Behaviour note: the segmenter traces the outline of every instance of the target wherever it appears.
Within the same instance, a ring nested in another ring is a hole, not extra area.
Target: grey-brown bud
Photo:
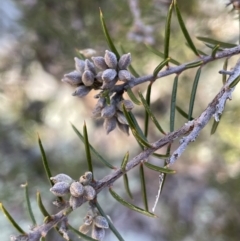
[[[114,53],[107,50],[106,49],[104,58],[105,62],[109,68],[114,69],[116,69],[117,65],[117,58],[115,54]]]
[[[69,203],[73,210],[74,209],[75,209],[82,205],[84,202],[84,200],[83,196],[77,197],[75,197],[71,195],[69,201]]]
[[[62,197],[63,196],[69,193],[70,184],[65,182],[58,182],[51,188],[50,189],[50,190],[54,195]]]
[[[82,82],[83,82],[85,86],[89,86],[93,85],[94,81],[94,74],[89,70],[85,70],[83,73],[82,78]]]
[[[104,107],[101,112],[101,117],[106,118],[110,118],[114,116],[116,112],[116,109],[114,105],[108,105]]]
[[[64,79],[63,77],[62,82],[65,82],[72,85],[77,85],[81,83],[82,83],[81,74],[77,71],[73,71],[69,73],[64,75]]]
[[[98,227],[94,225],[92,229],[92,233],[91,237],[100,241],[102,241],[105,235],[105,229],[99,228]]]
[[[94,224],[99,228],[105,228],[105,229],[109,228],[109,226],[108,222],[106,218],[102,216],[96,216],[94,219]]]
[[[95,67],[93,63],[87,59],[85,61],[85,70],[84,68],[85,71],[88,70],[90,70],[95,76],[96,72]]]
[[[79,180],[81,184],[86,185],[90,184],[92,181],[92,176],[93,178],[92,173],[93,172],[85,172],[85,174],[80,177]]]
[[[104,70],[108,68],[107,64],[105,62],[104,58],[99,56],[97,57],[92,57],[92,59],[96,67],[102,70]]]
[[[127,100],[123,100],[121,101],[117,104],[117,108],[122,111],[123,111],[123,105],[124,105],[127,111],[131,111],[134,107],[133,103],[131,102],[133,101]]]
[[[75,91],[72,95],[75,96],[82,97],[87,95],[91,90],[91,88],[89,87],[87,87],[83,85],[78,87],[77,87]]]
[[[126,68],[130,65],[131,61],[131,54],[129,53],[127,54],[125,54],[120,57],[118,64],[119,69],[123,70],[124,69],[128,69]]]
[[[105,69],[107,70],[103,71],[102,75],[102,79],[107,83],[108,83],[114,80],[114,79],[117,75],[117,73],[115,69]]]
[[[85,66],[85,62],[82,60],[76,57],[74,59],[75,63],[75,67],[78,72],[83,73],[84,71]]]
[[[125,124],[123,124],[119,122],[117,122],[117,125],[120,130],[126,134],[129,135],[129,126]]]
[[[117,116],[117,120],[122,124],[128,125],[127,119],[126,118],[123,113],[124,112],[117,111],[116,116]]]
[[[79,231],[84,234],[86,234],[90,231],[91,227],[92,226],[84,224],[79,227]]]
[[[96,191],[95,190],[92,186],[86,185],[88,186],[84,186],[84,198],[85,198],[89,201],[94,199],[96,195]]]
[[[76,181],[72,183],[70,187],[70,194],[75,197],[77,197],[82,196],[84,192],[84,188],[82,184]]]
[[[120,70],[118,73],[118,77],[120,81],[124,81],[125,82],[131,80],[131,75],[129,71],[125,70]]]
[[[70,184],[73,180],[71,177],[65,174],[61,173],[62,174],[59,174],[53,177],[50,177],[50,181],[51,179],[54,183],[61,182],[65,182]]]
[[[117,122],[115,115],[114,117],[107,119],[108,118],[104,119],[104,123],[103,125],[105,129],[107,134],[108,134],[116,128]]]

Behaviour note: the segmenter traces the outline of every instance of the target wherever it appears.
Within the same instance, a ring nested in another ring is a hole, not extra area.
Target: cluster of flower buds
[[[90,207],[90,209],[84,219],[84,224],[80,226],[79,231],[85,234],[86,234],[91,230],[92,230],[91,235],[91,237],[97,240],[102,241],[105,235],[105,229],[108,229],[109,227],[107,219],[99,214],[98,210],[94,207]]]
[[[104,57],[100,56],[92,57],[92,62],[87,59],[84,61],[74,57],[75,62],[75,66],[76,70],[64,75],[62,81],[70,84],[77,87],[73,95],[75,96],[82,97],[86,95],[93,89],[102,91],[94,97],[99,98],[97,103],[93,111],[93,117],[100,117],[104,118],[104,126],[106,130],[107,134],[113,130],[118,126],[120,130],[127,134],[128,134],[128,124],[126,119],[123,114],[122,109],[122,105],[124,104],[127,110],[131,110],[133,108],[133,104],[131,101],[123,99],[122,94],[117,93],[114,95],[112,90],[118,81],[128,82],[132,79],[132,75],[130,73],[127,69],[131,62],[131,55],[130,53],[122,55],[118,60],[116,54],[106,49]],[[100,69],[98,73],[96,69]]]
[[[70,196],[69,203],[72,208],[72,209],[76,209],[78,207],[85,201],[89,201],[93,200],[96,196],[96,192],[94,188],[91,186],[92,180],[92,173],[90,172],[86,172],[85,174],[80,177],[78,182],[72,179],[72,178],[65,174],[59,174],[54,177],[49,178],[54,182],[54,183],[53,187],[49,190],[55,195],[61,197],[65,196],[66,194],[70,194]]]

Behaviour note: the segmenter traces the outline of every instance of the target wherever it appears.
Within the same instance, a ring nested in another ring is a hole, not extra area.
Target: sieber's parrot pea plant
[[[227,62],[229,58],[240,53],[240,45],[231,44],[205,37],[196,37],[210,48],[210,54],[206,54],[196,48],[185,25],[176,0],[173,0],[170,4],[166,20],[165,30],[164,49],[163,53],[158,50],[149,47],[151,51],[163,58],[162,62],[154,69],[153,74],[145,76],[139,76],[130,64],[133,62],[131,53],[125,53],[119,54],[108,31],[102,12],[100,10],[100,18],[104,34],[109,47],[102,56],[96,56],[88,59],[75,57],[75,70],[64,75],[62,81],[73,86],[75,90],[72,95],[80,98],[94,91],[96,103],[91,115],[95,118],[102,118],[104,128],[107,134],[118,129],[128,135],[133,134],[142,151],[129,161],[129,153],[125,154],[123,159],[117,168],[105,160],[88,141],[88,135],[86,123],[83,128],[83,134],[72,124],[73,129],[85,146],[88,168],[85,173],[80,174],[79,180],[75,180],[63,173],[52,175],[40,137],[38,140],[44,167],[51,186],[50,190],[57,199],[52,203],[59,208],[59,212],[55,214],[49,214],[43,205],[41,195],[37,193],[38,206],[45,217],[41,225],[36,223],[29,199],[28,184],[24,185],[28,210],[32,220],[32,225],[30,231],[24,231],[1,203],[1,209],[20,234],[11,236],[12,241],[26,240],[31,241],[45,240],[47,233],[53,228],[66,240],[70,240],[69,233],[73,233],[85,240],[104,240],[106,230],[110,229],[115,235],[118,240],[125,240],[114,225],[114,220],[105,214],[97,199],[98,194],[105,188],[109,188],[110,194],[121,204],[135,211],[150,217],[156,217],[154,211],[163,186],[166,175],[176,173],[170,167],[181,155],[190,143],[196,140],[200,132],[213,117],[214,119],[211,134],[215,132],[227,101],[232,99],[231,95],[240,79],[240,61],[228,72],[227,67]],[[195,118],[192,116],[196,93],[203,66],[219,59],[225,59],[223,70],[218,71],[223,75],[223,85],[213,99],[199,116]],[[152,87],[157,80],[167,75],[175,75],[174,79],[171,98],[170,115],[170,132],[165,132],[151,109],[150,97]],[[183,64],[169,56],[169,48],[171,28],[171,19],[174,11],[177,17],[179,25],[189,47],[198,58],[194,60]],[[125,184],[126,192],[132,197],[128,181],[127,172],[139,165],[141,176],[144,208],[139,207],[121,198],[113,189],[113,185],[116,180],[122,177]],[[178,81],[182,73],[189,68],[197,68],[196,74],[194,78],[188,113],[176,105]],[[147,202],[148,198],[146,193],[145,180],[143,168],[149,168],[159,173],[159,189],[153,209],[149,211]],[[111,173],[100,180],[94,180],[94,168],[91,158],[92,153],[107,167],[113,169]],[[70,225],[68,215],[86,202],[90,203],[83,221],[79,221],[79,225],[77,229]],[[162,136],[154,142],[150,143],[147,137],[148,122],[150,118]],[[134,114],[134,105],[141,105],[145,113],[145,130],[142,130]],[[186,124],[174,131],[175,112],[176,110],[187,119]],[[145,98],[141,92],[137,94],[133,92],[131,88],[149,82]],[[164,166],[158,166],[151,164],[149,159],[151,155],[164,160]],[[238,10],[240,5],[238,1],[231,0],[228,5],[232,4],[234,10]],[[161,155],[154,152],[167,145],[167,153]],[[176,139],[180,140],[178,146],[172,151],[172,144]],[[128,100],[122,96],[126,91],[128,95]]]

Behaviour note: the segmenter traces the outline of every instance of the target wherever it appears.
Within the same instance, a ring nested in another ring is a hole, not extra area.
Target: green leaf
[[[183,109],[176,105],[176,109],[184,118],[188,119],[188,115]],[[190,120],[193,120],[195,118],[191,117]]]
[[[199,80],[200,79],[201,71],[201,66],[197,71],[195,77],[192,88],[190,100],[189,106],[188,119],[189,120],[191,120],[192,115],[193,111],[193,110],[195,99],[197,89]]]
[[[107,42],[110,49],[114,54],[115,52],[115,54],[118,60],[120,57],[120,56],[117,50],[114,45],[112,40],[110,36],[107,28],[106,25],[103,14],[101,10],[100,8],[100,19],[103,31]]]
[[[162,68],[166,65],[167,65],[170,59],[171,58],[166,58],[168,59],[165,59],[155,68],[153,72],[153,76],[156,77]]]
[[[197,62],[190,63],[185,65],[185,68],[188,69],[197,67],[202,65],[203,63],[203,61],[195,61]]]
[[[238,76],[233,80],[229,86],[229,88],[232,88],[236,86],[240,80],[240,75]]]
[[[160,167],[149,163],[147,162],[145,162],[144,165],[148,168],[155,171],[168,174],[173,174],[177,172],[174,170],[169,169],[164,167]]]
[[[222,115],[219,116],[219,121],[216,121],[215,118],[211,129],[210,135],[211,133],[211,135],[215,134],[216,131],[220,122]]]
[[[144,136],[148,137],[146,136],[148,136],[149,120],[149,114],[144,105],[145,111],[144,126]],[[152,82],[150,82],[150,84],[148,86],[146,96],[146,100],[145,102],[149,109],[150,109],[151,99],[151,94]],[[141,94],[139,91],[138,95],[139,93],[140,98],[141,98]],[[143,96],[142,97],[145,100]],[[142,103],[142,100],[141,101]]]
[[[15,221],[13,218],[5,208],[1,202],[0,204],[0,208],[9,221],[16,230],[20,233],[24,235],[25,234],[27,233],[24,231],[23,230]]]
[[[219,44],[215,45],[215,46],[212,50],[212,54],[211,55],[214,59],[216,55],[216,54],[219,49],[220,45]]]
[[[142,164],[140,164],[139,167],[139,171],[141,183],[141,188],[142,196],[144,204],[145,210],[148,211],[148,202],[147,195],[146,184],[144,172],[144,168]]]
[[[50,215],[45,208],[42,202],[41,196],[39,191],[38,193],[37,191],[37,203],[40,210],[44,217],[50,217]]]
[[[164,57],[164,53],[161,52],[157,50],[151,46],[150,45],[146,45],[147,48],[152,52],[158,56],[164,59],[166,59]],[[171,63],[175,64],[176,65],[180,65],[180,63],[174,59],[170,57],[168,58],[170,58],[169,61]]]
[[[226,58],[224,62],[223,69],[224,70],[226,71],[228,66],[228,59],[230,58]],[[227,79],[227,75],[226,74],[222,74],[222,80],[223,86],[225,84]]]
[[[103,164],[112,169],[116,169],[117,168],[113,166],[108,162],[93,148],[91,144],[89,144],[91,150],[95,155]],[[84,138],[83,136],[72,123],[71,125],[74,131],[82,142],[84,143]]]
[[[88,165],[88,169],[91,173],[92,171],[92,176],[93,174],[93,169],[91,156],[90,149],[90,145],[88,140],[88,136],[86,124],[84,121],[83,130],[83,135],[85,148],[86,156]]]
[[[171,101],[170,116],[170,132],[174,131],[175,115],[176,98],[177,94],[178,80],[178,75],[176,75],[176,78],[175,76],[172,90]]]
[[[189,46],[194,53],[198,56],[199,56],[199,54],[187,30],[181,15],[180,11],[178,7],[177,2],[178,1],[174,0],[174,5],[178,20],[180,26],[186,40],[189,45]]]
[[[122,171],[125,171],[125,169],[129,159],[129,152],[127,152],[124,157],[122,162],[121,167]]]
[[[53,181],[49,178],[53,176],[52,175],[49,167],[47,158],[40,138],[38,134],[38,142],[40,149],[42,157],[42,160],[45,172],[49,181],[52,187],[54,185]]]
[[[169,7],[169,9],[166,20],[165,29],[165,33],[164,50],[164,59],[170,58],[169,57],[169,48],[171,27],[171,21],[173,6],[173,2],[172,2]]]
[[[165,132],[162,128],[158,122],[156,118],[149,107],[149,106],[140,91],[139,93],[138,93],[142,103],[146,111],[157,128],[162,134],[166,134]]]
[[[98,241],[95,239],[91,238],[91,237],[84,234],[79,231],[71,226],[72,225],[68,224],[68,228],[71,230],[83,239],[89,241]]]
[[[112,222],[105,213],[97,201],[96,202],[96,206],[100,214],[107,219],[109,226],[109,227],[111,230],[115,235],[118,239],[120,241],[124,241],[124,240],[113,224]]]
[[[171,156],[167,154],[162,154],[155,153],[151,154],[151,155],[160,159],[167,158]]]
[[[130,198],[130,199],[134,199],[133,198],[130,188],[127,174],[125,174],[123,175],[124,185],[125,189]]]
[[[26,184],[22,184],[21,187],[23,187],[25,191],[25,197],[27,205],[28,212],[30,217],[32,221],[32,223],[35,227],[36,226],[36,222],[32,209],[29,196],[28,187],[28,183],[24,183]]]
[[[204,42],[207,43],[214,45],[218,45],[223,48],[232,48],[237,46],[236,44],[228,43],[220,41],[206,37],[197,36],[196,38],[199,40]]]
[[[151,148],[152,146],[151,145],[144,136],[142,132],[139,132],[139,130],[135,123],[133,121],[131,115],[130,117],[130,113],[128,113],[124,105],[123,107],[123,112],[128,122],[128,123],[133,135],[138,142],[142,145],[146,147],[147,147]]]
[[[127,202],[119,196],[116,192],[111,189],[113,188],[109,188],[109,190],[114,199],[116,199],[118,202],[127,207],[130,209],[145,215],[151,217],[157,217],[156,215],[143,209],[136,206],[132,204]]]
[[[131,88],[128,88],[127,91],[127,93],[132,102],[137,105],[141,105],[141,103],[137,98],[134,93],[133,93]]]

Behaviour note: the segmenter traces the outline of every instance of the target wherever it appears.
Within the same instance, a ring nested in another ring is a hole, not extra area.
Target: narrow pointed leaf
[[[53,181],[49,178],[53,176],[52,175],[49,167],[47,158],[45,152],[45,151],[42,144],[40,137],[38,135],[38,142],[40,149],[42,157],[42,160],[45,172],[49,181],[52,187],[54,185]]]
[[[125,174],[123,175],[124,185],[125,189],[130,198],[130,199],[134,199],[133,198],[130,188],[127,174]]]
[[[193,110],[195,99],[197,89],[199,80],[200,79],[201,71],[201,66],[197,71],[195,77],[192,88],[190,100],[189,106],[188,119],[189,120],[191,120],[192,115],[193,111]]]
[[[83,132],[84,142],[86,155],[88,166],[88,170],[93,173],[92,158],[91,160],[90,145],[88,140],[88,136],[86,124],[84,121]]]
[[[146,45],[149,50],[158,56],[164,59],[166,59],[164,57],[164,53],[161,52],[149,45]],[[180,65],[180,63],[176,60],[170,57],[168,58],[170,58],[169,61],[171,63],[176,65]]]
[[[228,59],[230,58],[226,58],[224,62],[223,69],[224,70],[226,71],[228,66]],[[227,75],[226,74],[222,74],[222,80],[223,86],[225,84],[227,79]]]
[[[169,7],[168,14],[166,20],[165,29],[165,33],[164,50],[164,59],[167,59],[169,56],[169,49],[170,39],[171,21],[173,6],[173,2],[172,2]]]
[[[170,157],[170,155],[164,154],[153,153],[152,156],[156,157],[160,159],[166,158]]]
[[[145,111],[144,126],[144,134],[147,138],[148,135],[149,121],[149,114],[144,105]],[[150,109],[151,99],[150,101],[151,97],[151,92],[152,82],[150,82],[150,84],[148,86],[146,96],[146,100],[145,102],[149,109]],[[141,98],[140,94],[138,93],[140,97]],[[144,97],[143,99],[145,100]],[[142,103],[142,100],[141,101]]]
[[[40,210],[44,217],[50,217],[50,215],[45,208],[42,202],[41,196],[39,191],[38,193],[37,191],[37,203]]]
[[[188,119],[188,115],[183,109],[176,105],[176,109],[184,118]],[[195,118],[191,117],[190,120],[193,120]]]
[[[188,69],[197,67],[202,65],[203,63],[203,61],[195,61],[197,62],[190,63],[185,65],[185,68]]]
[[[148,200],[147,196],[146,183],[145,179],[144,168],[142,164],[140,164],[139,167],[139,171],[141,183],[141,188],[142,196],[144,204],[145,209],[146,211],[150,210],[148,208]]]
[[[222,115],[219,116],[219,121],[216,121],[214,118],[213,124],[211,129],[211,133],[210,131],[211,135],[215,134],[216,131],[220,122]]]
[[[36,223],[36,221],[33,213],[30,201],[28,189],[28,183],[26,183],[20,186],[23,187],[25,191],[25,196],[28,212],[30,217],[32,221],[32,223],[35,227]]]
[[[230,83],[229,88],[232,88],[236,86],[240,80],[240,74],[239,76],[235,78],[235,81],[234,79],[232,83],[231,81],[231,85]]]
[[[107,219],[109,226],[109,227],[111,230],[115,235],[118,239],[120,241],[124,241],[124,240],[113,224],[112,222],[105,213],[101,207],[98,202],[96,202],[96,206],[100,214]]]
[[[180,11],[178,7],[177,2],[178,1],[174,0],[174,5],[178,20],[180,26],[186,40],[189,45],[189,46],[194,53],[198,56],[199,56],[199,54],[189,34],[187,30],[181,15]]]
[[[127,152],[124,157],[121,165],[121,168],[124,172],[125,170],[125,168],[128,162],[129,158],[129,152]]]
[[[207,43],[214,45],[218,45],[223,48],[232,48],[237,46],[236,44],[228,43],[220,41],[206,37],[197,36],[196,38],[199,40],[204,42]]]
[[[171,100],[170,115],[170,132],[174,131],[175,115],[176,98],[177,94],[178,80],[178,75],[176,75],[176,78],[175,76],[172,90]]]
[[[170,59],[171,58],[166,58],[168,59],[165,59],[155,68],[153,72],[153,76],[156,77],[162,68],[166,65],[167,65]]]
[[[155,171],[168,174],[173,174],[177,172],[174,170],[169,169],[164,167],[159,167],[155,165],[151,164],[147,162],[145,162],[144,165],[148,168]]]
[[[111,189],[113,188],[109,188],[109,190],[114,199],[116,199],[118,202],[127,207],[130,209],[145,215],[151,217],[157,217],[156,215],[143,209],[136,206],[132,204],[127,202],[119,196],[116,192]]]
[[[1,202],[0,204],[0,208],[9,221],[12,225],[18,232],[22,234],[26,234],[25,230],[24,232],[23,230],[15,221],[13,218],[5,208]]]
[[[106,40],[111,51],[114,52],[118,60],[120,57],[120,56],[117,50],[114,45],[112,40],[110,36],[107,28],[106,25],[103,14],[101,10],[100,8],[100,19],[102,27]]]
[[[144,107],[146,111],[149,115],[153,122],[157,128],[162,134],[166,134],[164,130],[162,128],[158,122],[156,118],[149,107],[146,101],[141,93],[142,92],[139,92],[139,96]]]
[[[130,87],[129,89],[128,87],[127,92],[127,93],[132,102],[137,105],[141,105],[141,103],[137,98]]]
[[[91,241],[98,241],[95,239],[91,238],[91,237],[84,234],[79,231],[71,226],[72,225],[68,224],[68,228],[78,235],[79,236],[84,240]]]
[[[103,164],[112,169],[116,169],[117,168],[113,166],[108,162],[93,148],[91,144],[89,144],[91,150],[95,155]],[[84,138],[83,136],[73,124],[71,124],[72,127],[74,131],[82,142],[84,143]]]
[[[124,105],[123,108],[123,112],[128,122],[128,123],[133,135],[138,142],[142,145],[146,147],[151,147],[151,144],[147,141],[146,137],[142,137],[144,136],[140,133],[138,131],[135,124],[126,109]]]
[[[219,49],[220,45],[219,44],[215,45],[215,46],[212,50],[212,54],[211,55],[214,59],[216,55],[216,54]]]

